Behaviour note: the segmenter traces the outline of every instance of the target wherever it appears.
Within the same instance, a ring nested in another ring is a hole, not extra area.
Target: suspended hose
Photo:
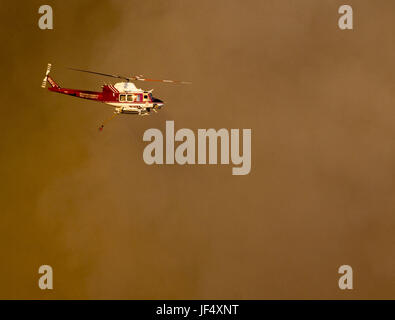
[[[99,127],[99,131],[102,131],[104,127],[104,125],[113,119],[118,115],[121,113],[115,112],[114,112],[112,116],[103,121],[102,125]]]

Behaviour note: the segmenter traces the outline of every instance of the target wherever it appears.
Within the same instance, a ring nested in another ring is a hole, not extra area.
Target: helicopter
[[[109,119],[105,120],[98,130],[104,129],[104,124],[119,114],[134,114],[142,116],[150,115],[151,111],[158,112],[164,105],[164,101],[153,96],[152,93],[153,89],[147,91],[136,87],[132,81],[142,81],[149,82],[149,81],[166,83],[183,84],[190,84],[192,82],[172,80],[161,80],[144,78],[143,75],[138,75],[129,77],[72,68],[67,68],[71,70],[120,79],[125,81],[114,84],[106,84],[102,86],[102,92],[75,89],[63,88],[59,86],[49,74],[53,65],[49,63],[41,87],[45,89],[48,82],[49,84],[48,90],[54,92],[60,93],[80,98],[101,102],[114,107],[114,113]]]

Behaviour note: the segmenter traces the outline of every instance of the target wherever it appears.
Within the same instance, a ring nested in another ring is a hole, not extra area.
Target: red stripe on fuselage
[[[102,101],[103,96],[101,92],[89,91],[85,90],[81,90],[62,88],[48,88],[48,90],[55,92],[64,94],[80,98],[97,101]]]

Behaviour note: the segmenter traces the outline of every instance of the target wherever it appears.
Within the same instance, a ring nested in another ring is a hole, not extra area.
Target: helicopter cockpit
[[[153,101],[152,93],[148,93],[144,92],[145,93],[122,94],[120,94],[119,97],[119,101],[122,102],[130,102],[134,103],[143,102],[149,102]]]

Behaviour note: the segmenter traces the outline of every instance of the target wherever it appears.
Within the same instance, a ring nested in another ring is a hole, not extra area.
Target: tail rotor
[[[46,74],[45,73],[45,78],[43,80],[41,87],[44,88],[46,87],[46,85],[49,73],[50,73],[51,68],[51,64],[49,63],[47,67]]]

